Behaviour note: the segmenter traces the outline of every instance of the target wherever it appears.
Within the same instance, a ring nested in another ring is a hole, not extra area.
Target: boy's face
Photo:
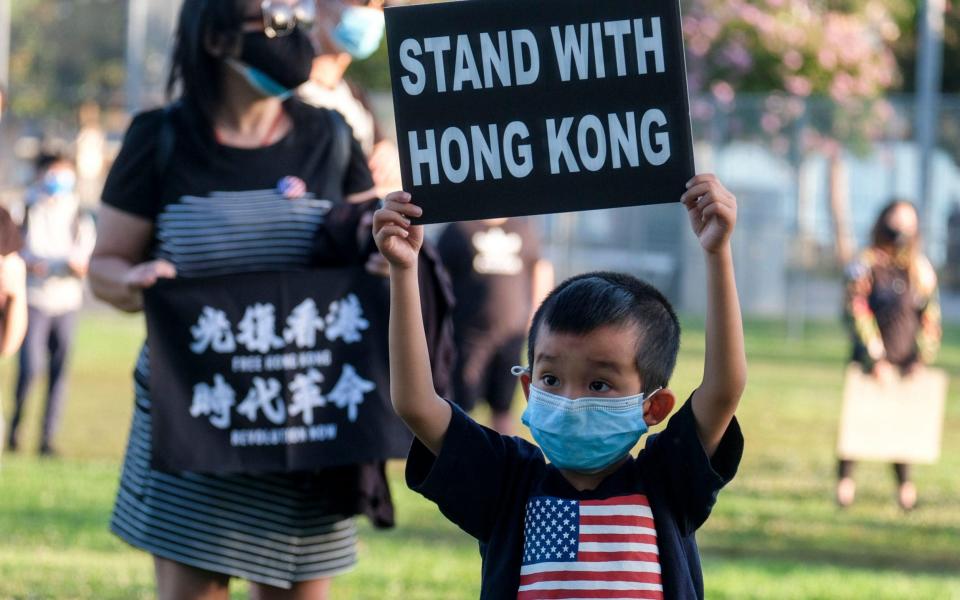
[[[531,384],[545,391],[571,399],[586,397],[625,397],[640,394],[643,390],[643,379],[636,367],[636,355],[640,333],[635,325],[606,325],[583,334],[556,332],[542,324],[537,334],[532,372],[521,376],[521,382],[526,396]],[[644,401],[644,420],[651,426],[664,419],[673,408],[674,394],[668,389],[663,389]]]

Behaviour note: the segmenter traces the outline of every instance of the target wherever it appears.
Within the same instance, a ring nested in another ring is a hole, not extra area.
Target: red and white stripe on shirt
[[[641,493],[602,500],[572,500],[546,496],[530,497],[525,518],[525,540],[518,600],[663,599],[663,592],[657,540],[653,517],[647,497]]]

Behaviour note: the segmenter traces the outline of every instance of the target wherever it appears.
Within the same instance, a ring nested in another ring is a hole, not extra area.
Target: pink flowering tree
[[[708,117],[713,110],[731,110],[739,94],[760,94],[766,97],[758,118],[739,124],[741,134],[752,133],[770,140],[771,147],[784,153],[789,147],[787,134],[803,117],[802,150],[819,150],[831,157],[831,208],[836,229],[836,251],[841,262],[853,255],[846,220],[845,191],[840,184],[843,178],[842,147],[864,152],[871,141],[881,135],[892,112],[883,95],[898,82],[899,72],[890,45],[900,34],[895,18],[899,0],[684,0],[684,30],[694,117]]]
[[[879,132],[877,128],[889,114],[882,95],[897,83],[899,75],[895,57],[889,45],[901,35],[889,0],[834,1],[798,0],[686,0],[684,26],[689,63],[690,84],[694,95],[713,98],[721,105],[731,105],[739,93],[772,94],[763,127],[767,133],[776,134],[802,109],[807,98],[830,98],[835,108],[830,119],[814,124],[824,137],[844,143],[857,143],[870,140]]]

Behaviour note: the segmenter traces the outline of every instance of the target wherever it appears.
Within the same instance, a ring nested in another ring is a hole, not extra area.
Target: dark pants
[[[9,438],[11,445],[15,443],[24,405],[32,383],[41,373],[45,361],[48,367],[48,391],[41,438],[41,448],[49,448],[57,431],[65,400],[66,386],[66,367],[69,351],[72,343],[76,319],[76,311],[54,316],[30,307],[28,313],[29,322],[25,338],[19,356],[19,373],[15,393],[15,409],[10,423]]]
[[[899,485],[902,485],[910,481],[910,474],[909,465],[901,463],[892,463],[895,476]],[[838,460],[838,478],[843,478],[852,477],[855,464],[855,462],[850,460]]]
[[[520,362],[525,336],[522,332],[501,342],[481,338],[471,339],[459,339],[457,343],[458,355],[454,375],[454,402],[466,411],[472,411],[480,398],[485,399],[494,414],[504,414],[509,413],[518,380],[511,372],[511,368]]]

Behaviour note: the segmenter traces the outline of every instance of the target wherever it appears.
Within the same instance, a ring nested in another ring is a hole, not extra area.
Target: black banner
[[[548,213],[678,201],[694,171],[685,67],[678,0],[647,0],[641,3],[618,0],[469,0],[386,9],[387,38],[404,190],[424,209],[423,223]]]
[[[207,279],[162,281],[145,293],[150,365],[153,466],[158,469],[222,473],[289,472],[405,456],[412,438],[390,407],[387,353],[388,293],[383,279],[354,268],[302,272],[239,275]]]

